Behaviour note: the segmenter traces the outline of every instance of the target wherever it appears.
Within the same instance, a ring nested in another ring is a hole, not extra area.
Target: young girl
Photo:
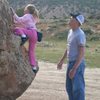
[[[25,7],[24,12],[24,16],[20,17],[17,16],[17,15],[12,8],[11,8],[13,15],[15,25],[20,25],[20,27],[15,27],[13,30],[13,32],[17,35],[21,36],[22,40],[21,45],[23,45],[26,41],[28,37],[29,40],[29,53],[28,51],[29,55],[29,60],[32,67],[33,72],[36,73],[37,73],[37,72],[39,69],[36,59],[35,52],[35,48],[37,41],[37,32],[36,23],[38,22],[39,18],[38,11],[34,5],[30,4],[29,4]]]

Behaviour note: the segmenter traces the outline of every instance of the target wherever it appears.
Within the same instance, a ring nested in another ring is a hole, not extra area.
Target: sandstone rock
[[[29,59],[23,58],[22,53],[19,42],[20,41],[18,37],[14,35],[13,34],[10,30],[10,26],[12,23],[10,8],[8,2],[5,0],[0,0],[0,100],[16,100],[16,98],[20,96],[28,87],[31,83],[35,76],[31,69],[31,65],[30,67],[28,60]]]

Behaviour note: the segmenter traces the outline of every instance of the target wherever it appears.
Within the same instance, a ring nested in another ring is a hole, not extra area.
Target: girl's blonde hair
[[[39,12],[33,4],[29,4],[25,7],[30,11],[28,12],[34,16],[32,17],[39,18]]]

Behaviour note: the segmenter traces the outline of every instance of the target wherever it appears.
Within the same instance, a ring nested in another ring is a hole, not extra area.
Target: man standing
[[[59,62],[57,66],[58,69],[61,69],[64,62],[64,60],[66,57],[67,55],[68,61],[68,65],[66,77],[66,90],[68,94],[69,100],[85,100],[85,86],[84,77],[85,63],[84,56],[85,50],[86,38],[84,33],[80,27],[84,22],[84,16],[80,14],[70,14],[72,18],[70,20],[69,25],[71,28],[68,35],[67,42],[67,48],[63,56]]]

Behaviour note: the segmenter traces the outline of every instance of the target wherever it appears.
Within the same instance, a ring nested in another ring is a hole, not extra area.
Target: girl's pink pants
[[[27,36],[29,39],[29,53],[28,51],[29,56],[29,60],[31,65],[34,66],[36,65],[36,59],[35,52],[35,48],[37,41],[37,31],[35,29],[31,28],[30,29],[22,28],[17,27],[17,28],[14,29],[14,33],[17,35],[21,35],[20,36],[23,34],[27,35]]]

